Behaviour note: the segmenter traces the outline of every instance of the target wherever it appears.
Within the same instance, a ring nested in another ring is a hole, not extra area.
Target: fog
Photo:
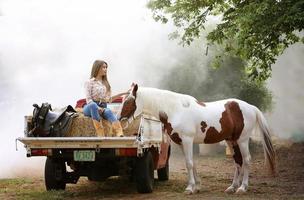
[[[4,178],[28,176],[43,176],[44,158],[26,158],[26,153],[22,144],[18,143],[18,152],[15,148],[15,138],[23,136],[24,116],[32,113],[34,103],[50,102],[53,107],[62,107],[70,104],[74,106],[77,100],[84,97],[83,82],[89,78],[91,67],[95,59],[104,59],[109,63],[108,75],[114,94],[127,90],[132,82],[136,82],[141,85],[157,87],[162,73],[174,65],[177,61],[178,55],[187,53],[188,49],[177,45],[178,41],[168,40],[168,34],[173,31],[173,26],[153,22],[150,11],[145,8],[146,1],[138,0],[123,1],[111,0],[70,1],[66,0],[33,0],[27,1],[17,0],[1,0],[0,5],[0,108],[2,112],[0,118],[0,178]],[[303,133],[303,126],[301,122],[303,118],[303,99],[303,69],[301,65],[303,61],[303,47],[297,47],[285,53],[275,66],[273,77],[269,82],[269,86],[273,90],[276,103],[273,113],[269,113],[267,116],[276,134],[283,136],[295,132]]]
[[[136,82],[142,85],[146,83],[151,85],[153,81],[158,79],[157,73],[148,77],[142,76],[144,69],[149,66],[149,62],[160,63],[170,62],[170,53],[181,51],[182,47],[178,46],[176,41],[169,41],[167,36],[173,29],[153,21],[150,11],[145,8],[145,1],[140,0],[124,1],[70,1],[66,0],[48,1],[33,0],[29,1],[8,1],[0,1],[1,14],[0,19],[0,93],[0,109],[3,113],[0,117],[1,124],[0,131],[1,138],[0,143],[0,178],[26,175],[25,172],[34,171],[38,176],[42,175],[44,158],[25,158],[26,153],[22,144],[18,143],[18,151],[15,151],[15,138],[23,136],[24,115],[30,115],[33,109],[32,103],[50,102],[53,107],[62,107],[68,105],[75,105],[77,100],[84,97],[83,82],[89,78],[91,67],[95,59],[104,59],[109,63],[108,76],[113,89],[113,94],[127,90],[132,82]]]
[[[272,112],[266,114],[274,134],[282,138],[286,138],[291,139],[294,141],[304,141],[304,92],[303,88],[304,84],[304,65],[303,67],[304,59],[304,48],[303,44],[295,44],[286,50],[278,59],[276,63],[272,68],[273,68],[272,78],[269,79],[268,84],[269,88],[273,93],[273,98],[274,104]]]

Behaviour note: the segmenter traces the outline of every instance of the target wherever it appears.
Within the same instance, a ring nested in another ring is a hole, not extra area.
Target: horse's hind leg
[[[227,193],[232,193],[236,192],[236,191],[240,184],[240,179],[242,175],[241,173],[242,167],[242,156],[238,146],[236,143],[237,142],[233,142],[236,144],[232,144],[234,143],[230,141],[226,141],[228,146],[232,149],[233,147],[234,154],[233,156],[235,165],[235,169],[233,181],[231,185],[224,191]]]
[[[249,167],[251,158],[249,150],[249,139],[245,140],[241,142],[238,142],[240,151],[242,155],[243,159],[242,158],[243,165],[242,163],[243,178],[241,186],[237,189],[236,193],[243,193],[247,191],[248,187],[249,171]]]
[[[188,172],[188,184],[185,190],[186,195],[187,194],[191,194],[195,192],[195,183],[194,172],[193,167],[194,169],[193,158],[193,138],[189,137],[183,137],[182,140],[182,147],[185,158],[187,170]]]
[[[199,176],[198,175],[196,167],[195,161],[192,162],[194,163],[193,170],[195,182],[195,186],[194,193],[200,192],[201,188],[201,180]]]

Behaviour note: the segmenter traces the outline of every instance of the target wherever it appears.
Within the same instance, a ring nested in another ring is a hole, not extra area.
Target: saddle
[[[28,134],[28,137],[61,137],[65,135],[65,133],[69,131],[73,118],[77,117],[78,115],[72,106],[69,105],[61,109],[57,110],[52,110],[51,104],[47,103],[41,103],[43,104],[39,107],[37,104],[33,104],[34,109],[33,111],[33,115],[31,123],[32,127]]]

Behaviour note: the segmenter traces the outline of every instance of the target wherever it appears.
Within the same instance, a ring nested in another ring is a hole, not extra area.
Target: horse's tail
[[[257,108],[256,109],[256,114],[258,126],[260,130],[262,138],[262,142],[264,151],[265,163],[269,166],[270,172],[273,175],[277,174],[276,173],[276,155],[271,141],[270,130],[266,120],[261,111]]]

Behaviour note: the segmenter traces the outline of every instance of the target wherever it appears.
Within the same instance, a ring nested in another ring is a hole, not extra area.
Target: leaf
[[[175,26],[181,31],[181,35],[173,34],[169,38],[180,38],[182,45],[190,45],[195,39],[201,37],[201,31],[205,29],[206,18],[210,16],[219,15],[223,17],[222,21],[207,36],[208,41],[213,44],[219,44],[224,46],[226,52],[238,56],[248,63],[252,63],[250,77],[259,80],[265,80],[271,76],[271,66],[282,52],[291,45],[299,41],[304,42],[304,36],[300,37],[294,33],[304,30],[304,0],[282,1],[265,0],[255,1],[251,1],[247,0],[243,1],[237,0],[224,1],[212,0],[207,1],[193,0],[179,0],[175,1],[165,0],[150,0],[148,4],[153,14],[157,14],[157,20],[166,23],[168,18],[172,19]],[[215,66],[219,66],[219,62],[215,62]]]

